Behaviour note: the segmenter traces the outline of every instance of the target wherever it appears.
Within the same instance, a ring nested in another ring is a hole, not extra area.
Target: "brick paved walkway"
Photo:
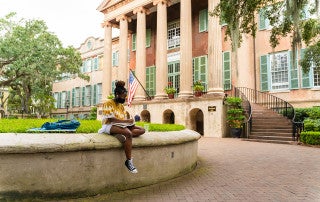
[[[250,201],[254,202],[261,201],[320,201],[320,148],[315,148],[302,146],[249,142],[238,139],[225,138],[221,139],[215,138],[201,138],[199,141],[199,165],[193,172],[178,178],[151,186],[120,192],[87,198],[67,201],[153,201],[228,201]]]

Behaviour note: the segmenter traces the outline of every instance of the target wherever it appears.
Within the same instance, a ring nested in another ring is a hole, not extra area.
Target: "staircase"
[[[293,106],[289,103],[273,95],[244,87],[235,87],[235,96],[242,98],[243,102],[242,104],[250,121],[245,122],[246,128],[246,135],[248,138],[243,140],[265,142],[271,143],[290,144],[297,143],[292,139],[293,130],[297,130],[297,122],[293,122],[295,117],[294,112]]]
[[[249,136],[248,141],[255,141],[273,143],[287,144],[291,144],[295,141],[292,141],[292,124],[290,120],[283,116],[258,104],[251,103],[252,113],[252,128],[251,133]]]

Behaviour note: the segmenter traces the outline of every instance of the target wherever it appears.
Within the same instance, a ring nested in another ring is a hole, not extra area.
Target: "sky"
[[[64,47],[71,45],[77,48],[90,36],[97,38],[98,37],[102,38],[104,35],[104,31],[101,25],[104,19],[103,14],[96,10],[97,8],[104,0],[0,0],[0,18],[2,18],[10,12],[16,12],[18,19],[24,18],[25,19],[37,19],[45,21],[49,31],[58,36]]]

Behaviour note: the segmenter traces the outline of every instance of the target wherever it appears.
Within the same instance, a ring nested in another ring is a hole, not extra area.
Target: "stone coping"
[[[109,135],[93,133],[88,134],[66,133],[4,133],[0,135],[0,154],[11,153],[11,154],[18,153],[32,153],[55,152],[80,151],[83,150],[99,150],[115,148],[119,148],[123,146],[117,139]],[[149,147],[171,145],[180,144],[197,140],[201,137],[200,134],[192,130],[186,129],[181,131],[159,132],[148,132],[141,136],[133,139],[133,147]]]

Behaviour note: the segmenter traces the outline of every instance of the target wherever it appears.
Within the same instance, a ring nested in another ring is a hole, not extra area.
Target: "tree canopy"
[[[53,100],[51,96],[52,86],[53,82],[60,79],[63,74],[75,74],[84,79],[88,80],[88,77],[80,72],[80,68],[82,61],[80,53],[71,46],[64,48],[57,36],[49,31],[44,21],[40,20],[26,20],[22,19],[18,20],[15,19],[15,13],[11,13],[0,20],[0,87],[9,87],[11,95],[14,97],[18,96],[21,102],[21,108],[27,114],[31,105],[41,113],[46,109],[50,111],[53,106]]]
[[[255,14],[260,11],[261,8],[267,8],[264,16],[268,18],[272,27],[270,39],[271,47],[275,48],[279,43],[279,38],[290,36],[292,39],[293,61],[297,58],[296,53],[301,46],[302,42],[306,42],[307,46],[304,53],[304,59],[301,60],[301,65],[304,71],[309,71],[310,66],[314,63],[316,69],[320,70],[320,61],[319,57],[320,49],[320,43],[319,39],[320,33],[319,10],[319,4],[320,0],[285,0],[281,1],[275,0],[221,0],[215,9],[211,14],[213,15],[220,16],[221,19],[228,24],[226,33],[232,42],[232,47],[234,51],[241,45],[242,34],[250,34],[255,38],[257,27],[257,20],[254,19]],[[307,14],[312,15],[316,17],[308,17]]]

